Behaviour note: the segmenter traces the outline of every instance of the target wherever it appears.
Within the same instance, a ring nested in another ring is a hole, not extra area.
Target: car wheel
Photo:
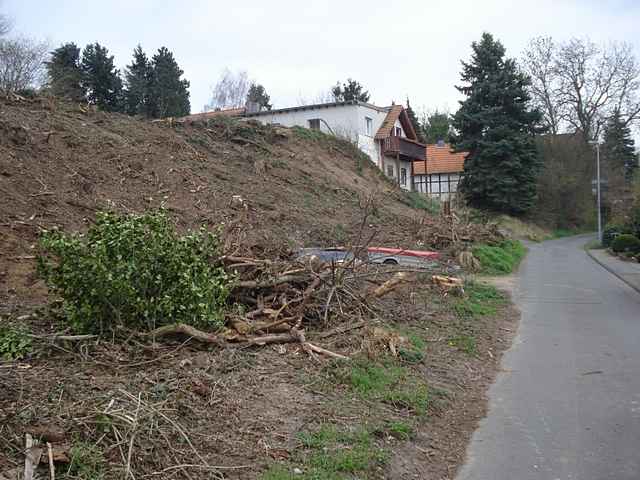
[[[383,264],[388,265],[398,265],[398,262],[396,260],[392,259],[387,259],[383,261]]]

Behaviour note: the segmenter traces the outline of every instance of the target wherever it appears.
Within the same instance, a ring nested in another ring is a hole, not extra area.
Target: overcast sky
[[[460,60],[470,58],[470,43],[487,30],[504,43],[509,56],[519,57],[530,37],[549,34],[558,40],[588,36],[599,43],[613,40],[631,42],[640,57],[640,0],[543,0],[525,1],[471,0],[300,1],[256,0],[214,1],[120,0],[100,1],[82,0],[3,0],[1,8],[14,20],[16,32],[47,39],[55,46],[72,41],[81,46],[97,41],[107,47],[115,57],[119,69],[129,63],[133,49],[139,42],[150,57],[161,45],[171,49],[190,83],[192,112],[200,112],[209,98],[211,88],[225,67],[246,70],[250,77],[265,85],[275,107],[295,106],[300,98],[311,100],[340,80],[351,77],[359,81],[370,91],[372,102],[378,105],[403,102],[409,97],[414,107],[457,109],[458,94],[454,87],[459,80]]]

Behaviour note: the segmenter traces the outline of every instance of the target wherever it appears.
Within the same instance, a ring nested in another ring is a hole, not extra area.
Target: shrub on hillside
[[[640,253],[640,239],[634,235],[628,234],[623,234],[616,237],[611,243],[611,248],[614,252],[618,253],[627,252],[634,254]]]
[[[220,327],[223,322],[224,307],[229,293],[230,280],[223,268],[217,264],[221,252],[217,236],[203,229],[180,236],[163,211],[155,213],[124,215],[113,213],[98,213],[95,224],[84,234],[68,234],[58,231],[44,233],[40,242],[43,252],[39,259],[39,272],[51,290],[62,297],[66,318],[75,331],[101,333],[115,330],[119,326],[138,329],[151,329],[164,324],[183,323],[205,327]]]
[[[475,246],[472,250],[473,254],[480,263],[482,273],[490,275],[499,275],[508,274],[514,271],[526,254],[526,249],[519,240],[506,240],[497,245],[481,245]]]
[[[618,236],[624,234],[628,234],[632,233],[631,229],[624,225],[615,223],[611,223],[606,225],[603,231],[602,236],[602,245],[605,247],[610,247],[614,239]]]

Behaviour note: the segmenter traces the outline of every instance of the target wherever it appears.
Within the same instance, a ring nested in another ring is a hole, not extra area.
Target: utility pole
[[[596,180],[597,202],[597,210],[598,232],[598,240],[601,245],[602,241],[602,228],[601,205],[601,188],[600,165],[600,144],[598,140],[589,141],[590,144],[596,144],[596,162],[597,176]]]

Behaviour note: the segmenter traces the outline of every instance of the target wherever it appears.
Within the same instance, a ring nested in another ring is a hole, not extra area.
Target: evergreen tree
[[[450,115],[446,112],[440,112],[436,110],[425,119],[423,126],[424,136],[427,144],[432,144],[437,143],[440,139],[446,142],[450,142],[451,124]]]
[[[161,47],[153,57],[151,63],[153,72],[153,76],[150,90],[149,105],[151,116],[155,118],[161,118],[175,116],[183,116],[190,113],[189,89],[189,81],[180,78],[184,72],[179,67],[172,53],[165,47]]]
[[[124,111],[123,96],[123,87],[119,72],[114,65],[114,57],[110,56],[107,48],[96,43],[87,45],[83,52],[80,67],[82,74],[82,84],[86,92],[89,103],[93,104],[106,111]]]
[[[619,110],[616,110],[607,123],[605,127],[604,134],[603,155],[605,160],[612,170],[612,172],[623,172],[624,177],[627,181],[631,181],[638,166],[637,159],[635,152],[635,143],[632,137],[630,129],[621,118]]]
[[[469,152],[464,164],[464,175],[460,184],[460,190],[471,206],[516,215],[524,214],[532,208],[536,198],[536,182],[540,167],[540,163],[534,139],[541,119],[540,111],[529,108],[529,95],[527,91],[531,79],[519,71],[514,59],[505,59],[505,47],[489,33],[484,33],[480,42],[472,42],[473,55],[470,63],[462,62],[463,67],[461,77],[465,85],[457,88],[466,98],[455,115],[453,125],[457,133],[453,140],[455,150]]]
[[[332,88],[331,92],[336,102],[342,102],[355,101],[368,102],[370,98],[370,95],[359,82],[358,82],[350,78],[341,86],[339,82]]]
[[[424,143],[425,139],[423,133],[423,129],[415,113],[410,105],[409,99],[407,97],[406,107],[406,111],[409,118],[416,133],[418,141]]]
[[[74,101],[85,101],[86,93],[82,83],[82,72],[80,66],[80,50],[75,43],[66,43],[51,52],[51,58],[46,64],[49,87],[54,95],[70,99]]]
[[[128,65],[125,71],[125,81],[126,85],[125,100],[125,112],[131,115],[141,115],[145,117],[151,117],[149,98],[153,79],[153,69],[146,55],[139,44],[134,50],[132,64]]]
[[[269,103],[270,101],[270,96],[266,92],[264,86],[252,82],[249,88],[247,95],[247,101],[250,102],[256,103],[262,108],[267,110],[271,110],[273,106]]]

